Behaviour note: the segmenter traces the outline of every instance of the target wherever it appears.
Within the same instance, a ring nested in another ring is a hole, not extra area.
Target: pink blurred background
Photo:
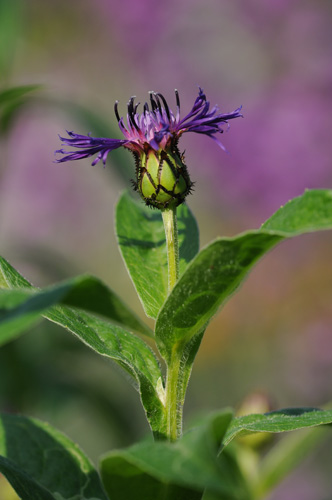
[[[82,117],[75,106],[95,115],[112,130],[112,137],[121,138],[112,109],[117,98],[123,114],[130,95],[144,102],[150,89],[163,93],[172,108],[175,88],[179,90],[183,113],[190,109],[197,93],[197,84],[203,87],[212,105],[218,104],[222,113],[243,105],[244,119],[234,121],[222,140],[230,154],[223,153],[212,140],[191,134],[181,139],[180,149],[186,150],[186,162],[196,183],[194,194],[187,200],[200,224],[202,246],[216,236],[230,235],[259,225],[281,205],[308,188],[332,188],[332,114],[332,32],[331,27],[332,3],[327,0],[235,0],[231,2],[216,0],[172,0],[161,2],[149,0],[42,1],[31,0],[27,3],[16,1],[9,58],[0,77],[1,89],[14,85],[43,84],[1,138],[0,195],[0,253],[39,286],[83,272],[95,273],[126,298],[143,318],[142,310],[119,256],[113,232],[113,210],[120,190],[127,186],[119,170],[124,161],[134,168],[130,154],[119,159],[110,153],[106,168],[90,166],[91,160],[54,165],[53,151],[59,148],[58,134],[67,130],[98,135],[91,120]],[[331,384],[332,368],[332,234],[310,235],[285,243],[259,263],[241,290],[209,326],[194,368],[185,409],[187,422],[196,413],[229,405],[237,407],[247,394],[259,389],[267,393],[277,407],[296,406],[318,406],[332,400]],[[93,376],[112,386],[111,393],[126,410],[138,413],[132,436],[136,437],[147,431],[134,392],[110,366],[101,367],[91,352],[76,354],[71,341],[57,351],[51,340],[44,340],[45,325],[40,330],[17,341],[17,347],[9,347],[16,360],[31,355],[31,364],[54,348],[57,353],[55,376],[71,377],[69,362],[78,385],[86,378],[81,368],[88,366]],[[47,404],[41,403],[43,389],[13,402],[2,381],[4,408],[21,411],[49,420],[80,442],[92,458],[123,441],[108,429],[108,440],[101,435],[107,424],[100,425],[94,438],[88,436],[97,416],[86,401],[77,397],[75,404],[62,402],[61,392]],[[332,495],[330,441],[320,450],[325,466],[314,455],[271,496],[271,500],[323,500]],[[55,338],[67,335],[56,329]]]

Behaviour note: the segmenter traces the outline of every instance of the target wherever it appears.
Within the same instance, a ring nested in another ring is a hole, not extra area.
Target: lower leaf
[[[101,500],[108,500],[96,471],[89,460],[78,447],[64,435],[47,424],[32,418],[4,414],[0,415],[0,469],[22,500],[84,500],[88,499]]]
[[[159,499],[168,500],[200,500],[202,496],[202,492],[175,485],[158,479],[146,473],[138,466],[131,463],[124,457],[116,455],[103,466],[103,480],[106,491],[111,499],[122,500],[154,500]]]
[[[206,488],[221,495],[228,500],[246,500],[242,485],[234,481],[234,475],[230,474],[231,467],[229,456],[225,454],[219,460],[217,456],[218,448],[222,438],[232,418],[232,412],[226,410],[206,418],[200,426],[186,433],[181,439],[174,443],[162,442],[142,442],[127,449],[112,452],[102,459],[101,466],[102,478],[107,492],[111,498],[126,498],[115,495],[115,484],[120,490],[124,487],[128,499],[134,500],[147,500],[159,498],[170,500],[181,499],[186,500],[200,498]],[[160,496],[153,496],[160,492]]]

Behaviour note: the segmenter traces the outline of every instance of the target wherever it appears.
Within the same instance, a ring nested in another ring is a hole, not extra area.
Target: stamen
[[[169,120],[170,122],[171,120],[171,118],[169,108],[166,100],[162,94],[160,93],[155,94],[162,100],[164,107],[165,110],[168,118]]]
[[[175,89],[176,102],[178,110],[180,111],[180,101],[179,94],[177,89]]]
[[[150,97],[151,106],[153,113],[157,108],[157,106],[153,98],[154,97],[154,93],[153,91],[149,91]]]
[[[132,96],[128,102],[127,106],[128,108],[128,113],[131,117],[132,116],[133,110],[133,105],[135,97],[136,96]]]
[[[135,113],[134,104],[134,100],[136,96],[132,96],[129,101],[128,104],[128,115],[130,123],[134,126],[137,131],[140,132],[140,130],[135,120]]]
[[[158,93],[154,93],[154,97],[156,101],[158,109],[159,109],[160,115],[162,115],[162,109],[160,101],[158,97]]]
[[[145,103],[143,109],[144,115],[147,113],[149,113],[149,107],[147,103]]]
[[[118,107],[119,101],[115,101],[114,107],[114,111],[118,122],[120,121],[120,115],[119,117]]]

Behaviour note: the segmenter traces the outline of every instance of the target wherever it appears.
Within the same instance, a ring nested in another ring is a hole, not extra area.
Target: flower
[[[184,156],[178,151],[178,140],[184,132],[194,132],[206,135],[214,139],[221,148],[226,149],[215,135],[224,131],[222,127],[231,119],[241,116],[241,107],[228,114],[220,114],[216,105],[211,109],[203,91],[199,86],[199,93],[190,112],[180,120],[180,103],[178,91],[175,89],[176,103],[176,114],[171,111],[163,95],[156,92],[150,92],[150,105],[145,103],[141,115],[137,112],[139,104],[134,104],[135,97],[131,97],[127,106],[127,126],[124,122],[124,118],[119,116],[117,100],[115,104],[115,113],[119,127],[126,139],[96,138],[77,134],[67,131],[69,138],[60,137],[63,144],[79,149],[76,151],[57,150],[56,153],[64,155],[55,162],[62,162],[85,158],[98,154],[91,165],[97,164],[101,160],[105,164],[109,152],[120,147],[125,147],[133,153],[136,163],[136,179],[134,183],[135,189],[139,191],[147,205],[162,209],[172,205],[176,206],[182,203],[191,190],[192,186],[184,160]]]

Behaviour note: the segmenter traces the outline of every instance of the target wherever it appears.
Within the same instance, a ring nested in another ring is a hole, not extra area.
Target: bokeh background
[[[332,3],[328,0],[167,0],[70,0],[28,0],[0,0],[0,91],[19,85],[42,85],[4,107],[0,101],[0,253],[39,287],[83,272],[97,274],[130,303],[143,318],[143,312],[117,251],[113,229],[113,210],[120,190],[126,187],[134,169],[131,156],[126,152],[111,153],[106,168],[91,165],[89,160],[55,165],[53,151],[59,148],[58,134],[68,130],[84,134],[121,138],[113,112],[114,101],[118,98],[123,115],[128,98],[134,94],[143,103],[149,90],[161,91],[173,105],[175,87],[179,90],[183,113],[190,109],[197,94],[197,84],[203,87],[212,105],[217,103],[223,113],[242,105],[245,118],[234,121],[222,140],[230,154],[223,153],[209,138],[189,134],[181,139],[180,148],[186,151],[186,161],[196,188],[188,203],[199,221],[202,246],[218,235],[229,235],[258,226],[291,197],[301,194],[305,188],[332,188],[331,92],[332,76]],[[238,408],[246,396],[258,390],[268,396],[272,408],[292,406],[319,406],[332,400],[331,380],[332,374],[332,234],[326,233],[306,236],[282,244],[258,265],[237,295],[210,324],[194,367],[185,408],[186,424],[198,414],[230,405]],[[126,446],[149,432],[136,393],[116,367],[98,357],[53,324],[43,324],[0,350],[0,410],[23,413],[47,420],[76,440],[96,463],[98,455],[112,448]],[[270,500],[326,500],[332,496],[331,438],[271,495]],[[10,499],[4,482],[0,480],[0,500]]]

